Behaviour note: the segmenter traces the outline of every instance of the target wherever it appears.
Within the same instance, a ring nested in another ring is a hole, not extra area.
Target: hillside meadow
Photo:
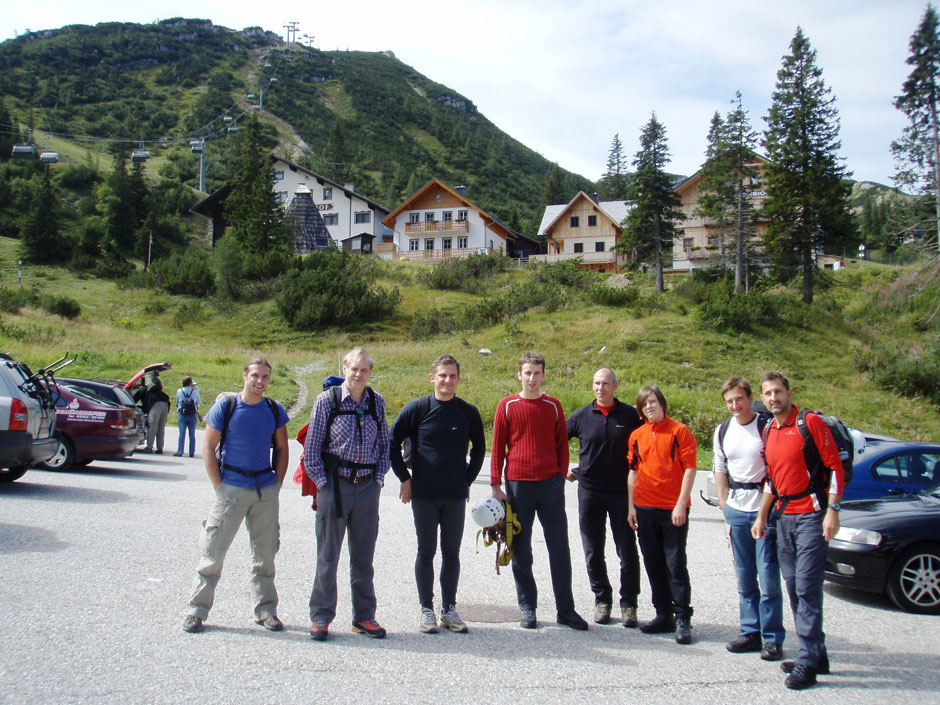
[[[718,388],[729,375],[743,375],[756,383],[765,371],[776,370],[790,377],[796,404],[840,415],[850,426],[912,440],[940,440],[940,419],[935,406],[923,398],[905,398],[884,389],[857,371],[853,360],[860,351],[898,336],[927,337],[902,317],[886,316],[877,296],[904,271],[879,265],[851,263],[801,316],[799,327],[780,322],[748,332],[719,332],[701,323],[696,304],[672,291],[656,298],[649,275],[629,275],[629,284],[645,292],[635,307],[615,307],[593,304],[571,293],[490,327],[413,340],[409,332],[415,311],[460,311],[531,275],[525,268],[498,274],[479,294],[431,290],[418,283],[419,264],[388,263],[381,266],[379,284],[399,286],[403,303],[392,319],[307,333],[291,330],[278,315],[272,300],[243,302],[177,296],[74,273],[65,268],[24,266],[21,285],[44,294],[71,297],[81,304],[81,314],[72,321],[31,307],[0,314],[0,349],[38,369],[68,352],[78,356],[67,374],[124,381],[148,362],[170,361],[174,370],[163,375],[165,386],[176,389],[183,375],[194,375],[205,400],[241,386],[240,368],[251,354],[262,353],[275,365],[270,395],[295,410],[289,428],[292,436],[308,420],[310,408],[326,374],[337,374],[341,355],[355,344],[367,346],[376,361],[372,384],[386,399],[390,421],[408,400],[429,391],[429,363],[440,354],[451,353],[462,363],[461,396],[479,406],[490,436],[493,410],[501,397],[518,391],[517,360],[525,350],[541,351],[548,361],[544,391],[560,399],[567,413],[591,400],[591,376],[598,367],[612,367],[619,377],[619,398],[632,402],[640,386],[656,382],[666,395],[670,415],[688,425],[700,442],[699,467],[709,467],[712,430],[725,416]],[[0,237],[0,287],[17,288],[17,241]],[[685,275],[671,275],[667,283],[674,288]]]

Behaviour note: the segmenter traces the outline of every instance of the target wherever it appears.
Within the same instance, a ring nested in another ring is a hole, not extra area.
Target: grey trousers
[[[169,409],[169,404],[166,402],[156,402],[150,409],[148,413],[148,422],[146,446],[146,450],[163,450],[165,430]]]
[[[254,613],[256,621],[277,613],[278,596],[275,586],[275,556],[279,548],[279,484],[273,483],[262,488],[260,500],[254,488],[244,488],[222,483],[215,492],[215,499],[208,518],[204,522],[199,542],[201,551],[189,605],[189,613],[205,620],[213,604],[216,587],[222,572],[224,558],[243,520],[247,527],[252,557],[251,592],[255,604]]]
[[[376,610],[376,599],[373,581],[374,576],[373,557],[378,532],[380,487],[373,479],[355,485],[343,479],[339,480],[343,513],[336,518],[332,479],[318,492],[315,527],[317,546],[316,574],[309,602],[310,620],[332,622],[336,615],[337,593],[337,569],[344,536],[348,536],[348,545],[353,621],[373,620]]]

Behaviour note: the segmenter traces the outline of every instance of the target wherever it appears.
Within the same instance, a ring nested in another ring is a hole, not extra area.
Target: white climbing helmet
[[[474,504],[471,510],[471,515],[476,524],[484,528],[488,528],[500,523],[505,519],[505,511],[502,502],[492,497],[488,497],[479,500]]]

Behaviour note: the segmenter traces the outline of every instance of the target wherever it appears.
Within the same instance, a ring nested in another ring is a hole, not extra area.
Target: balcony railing
[[[551,263],[579,258],[586,264],[624,263],[627,259],[622,256],[618,257],[617,253],[613,251],[605,251],[603,252],[575,253],[545,254],[529,255],[529,262],[538,262]]]
[[[417,250],[401,250],[398,254],[399,259],[412,261],[433,262],[439,262],[445,259],[462,259],[478,253],[493,254],[496,250],[489,248],[455,248],[451,249]]]
[[[415,223],[407,223],[405,229],[406,234],[448,232],[469,232],[469,220],[443,220],[441,221],[427,221]]]

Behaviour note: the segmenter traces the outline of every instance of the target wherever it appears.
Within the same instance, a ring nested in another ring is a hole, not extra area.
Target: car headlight
[[[880,544],[882,538],[881,534],[875,531],[846,527],[842,526],[838,531],[834,538],[836,540],[848,543],[876,546]]]

